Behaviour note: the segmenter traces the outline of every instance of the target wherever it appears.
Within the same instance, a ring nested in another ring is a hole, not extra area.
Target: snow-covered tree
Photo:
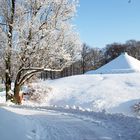
[[[78,0],[4,0],[6,1],[0,0],[0,6],[1,4],[0,10],[2,14],[0,16],[0,27],[1,31],[0,33],[0,37],[2,41],[0,42],[3,63],[2,67],[5,74],[6,91],[7,95],[11,87],[11,80],[15,81],[14,92],[15,103],[20,103],[20,97],[19,93],[21,87],[24,83],[38,72],[45,70],[52,71],[59,71],[72,62],[78,56],[77,52],[79,51],[80,47],[80,43],[79,38],[72,25],[71,20],[76,12],[76,8],[78,4]],[[71,55],[75,53],[75,56]]]
[[[12,42],[13,36],[13,27],[15,11],[15,0],[0,0],[0,40],[1,62],[1,70],[4,75],[3,76],[5,80],[6,92],[6,99],[8,99],[9,98],[8,93],[10,91],[11,87],[11,60],[12,50],[13,40]]]

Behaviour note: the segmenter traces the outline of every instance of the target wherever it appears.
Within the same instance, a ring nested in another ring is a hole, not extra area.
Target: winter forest
[[[129,0],[123,0],[104,2],[100,0],[34,0],[0,0],[0,140],[140,140],[140,59],[140,38],[136,36],[139,31],[134,26],[140,22],[135,13],[138,13],[140,2]],[[94,42],[105,43],[105,45],[96,46],[90,44],[90,38]],[[124,41],[124,37],[129,38]],[[135,22],[127,22],[131,20]],[[132,30],[134,31],[137,30],[131,34]]]

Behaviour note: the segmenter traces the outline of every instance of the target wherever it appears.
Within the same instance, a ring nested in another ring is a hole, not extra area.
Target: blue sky
[[[140,40],[140,0],[134,0],[130,3],[128,3],[128,0],[79,0],[80,2],[80,7],[78,7],[78,12],[76,18],[75,16],[74,24],[76,24],[78,32],[79,32],[82,42],[85,42],[92,47],[101,47],[99,48],[105,47],[106,44],[109,44],[114,42],[118,42],[123,43],[129,39],[133,39]]]

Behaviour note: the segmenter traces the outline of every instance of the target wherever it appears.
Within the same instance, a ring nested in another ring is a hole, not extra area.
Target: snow
[[[44,89],[49,88],[52,90],[44,97],[44,93],[42,98],[46,98],[46,102],[42,102],[41,106],[42,105],[46,105],[51,106],[53,105],[66,107],[67,106],[68,106],[72,108],[80,107],[85,110],[99,111],[106,110],[107,112],[114,113],[123,113],[126,115],[131,115],[132,111],[131,106],[140,101],[140,84],[139,80],[140,78],[140,74],[138,73],[129,73],[125,74],[106,74],[86,75],[82,75],[74,76],[63,78],[56,80],[52,80],[44,81],[34,84],[34,88],[38,84]]]
[[[102,74],[90,75],[88,74],[68,77],[55,80],[39,81],[37,83],[33,83],[34,88],[37,88],[39,92],[43,91],[41,102],[37,103],[29,101],[24,101],[22,106],[18,106],[9,103],[5,103],[5,92],[0,92],[0,117],[1,115],[0,124],[0,139],[5,140],[72,140],[139,140],[140,136],[140,121],[139,117],[132,112],[131,108],[135,103],[139,102],[140,96],[140,83],[139,81],[140,77],[140,73],[128,73],[124,74]],[[120,113],[122,114],[115,114]]]
[[[126,54],[123,54],[109,64],[111,66],[107,68],[109,68],[116,66],[117,73],[109,74],[89,74],[73,76],[59,79],[55,80],[39,81],[30,85],[34,88],[36,93],[39,97],[37,102],[27,100],[23,102],[23,105],[17,106],[11,103],[5,103],[5,91],[0,92],[0,139],[5,140],[64,140],[140,140],[140,119],[138,115],[132,110],[132,106],[136,103],[140,102],[140,83],[139,81],[140,77],[140,73],[137,73],[139,65],[139,61],[137,61]],[[121,68],[123,71],[129,68],[129,72],[125,73],[119,73]],[[23,90],[28,90],[28,88],[24,86]],[[134,73],[129,73],[131,69]],[[120,64],[119,59],[122,60]],[[116,65],[119,63],[119,67]]]
[[[1,115],[0,124],[0,139],[3,140],[16,140],[21,139],[19,140],[24,140],[28,139],[26,138],[26,134],[28,138],[28,132],[30,128],[29,124],[28,127],[26,126],[28,122],[27,123],[27,119],[26,121],[25,118],[17,114],[16,114],[13,112],[8,111],[2,108],[0,108],[0,117]]]
[[[139,140],[140,134],[140,123],[139,119],[125,116],[121,115],[112,115],[101,112],[99,113],[84,111],[84,112],[76,110],[58,108],[60,109],[49,109],[41,107],[39,108],[34,108],[22,106],[19,107],[15,106],[11,107],[7,107],[3,106],[0,110],[1,117],[0,122],[0,138],[3,140],[40,140],[120,140]]]
[[[125,74],[102,74],[90,75],[88,74],[68,77],[55,80],[40,81],[37,83],[33,83],[33,87],[36,88],[36,92],[35,97],[37,93],[39,95],[38,100],[34,102],[30,101],[24,101],[23,103],[24,105],[37,106],[55,106],[67,108],[71,108],[75,109],[77,108],[81,110],[86,110],[99,112],[104,111],[111,113],[123,113],[123,114],[131,116],[136,115],[134,111],[133,113],[132,107],[134,104],[140,102],[140,83],[139,81],[140,77],[140,73],[127,73]],[[0,93],[0,103],[4,103],[5,101],[5,93],[3,92],[4,93]]]
[[[124,53],[122,54],[110,62],[96,70],[93,70],[86,73],[89,74],[102,74],[117,73],[129,73],[136,72],[140,72],[140,61],[127,54],[128,53]]]
[[[3,92],[0,92],[0,103],[5,103],[6,99],[5,98],[5,91],[1,91]]]

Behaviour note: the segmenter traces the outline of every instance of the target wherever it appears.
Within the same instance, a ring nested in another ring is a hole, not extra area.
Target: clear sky
[[[79,0],[80,2],[80,7],[78,7],[78,12],[76,17],[75,18],[74,23],[76,24],[78,32],[79,32],[81,40],[86,43],[92,47],[101,47],[99,48],[105,47],[106,44],[109,44],[114,42],[118,42],[123,43],[129,39],[133,39],[140,40],[140,0],[134,0],[130,3],[128,3],[128,0]]]

